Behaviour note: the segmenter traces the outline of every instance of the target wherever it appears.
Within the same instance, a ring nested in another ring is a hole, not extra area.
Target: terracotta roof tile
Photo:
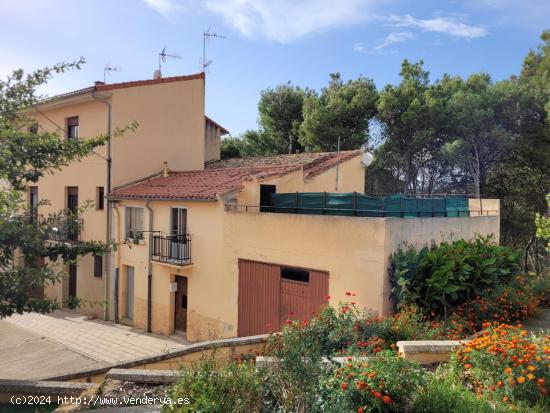
[[[126,88],[138,86],[142,86],[179,81],[193,80],[198,79],[204,79],[205,76],[203,72],[195,74],[189,75],[167,77],[163,77],[156,79],[152,79],[109,84],[99,84],[95,86],[95,91],[103,91],[115,89]]]
[[[360,155],[362,151],[344,151],[339,153],[313,153],[251,158],[239,158],[217,161],[207,164],[205,170],[199,171],[170,172],[168,176],[158,175],[114,190],[107,196],[112,199],[169,199],[192,200],[215,200],[219,196],[227,193],[241,190],[243,186],[243,181],[252,178],[261,180],[287,174],[294,171],[303,170],[304,178],[312,177],[336,165],[338,161],[345,161]]]
[[[114,190],[107,196],[112,199],[170,199],[193,200],[216,200],[217,196],[236,191],[241,190],[243,186],[243,180],[254,177],[262,179],[286,174],[301,167],[296,165],[288,165],[284,166],[262,167],[232,168],[198,171],[170,172],[168,176],[159,175],[149,179]]]

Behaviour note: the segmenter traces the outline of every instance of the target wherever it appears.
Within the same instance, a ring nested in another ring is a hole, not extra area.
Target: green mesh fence
[[[277,213],[288,213],[372,217],[400,217],[404,218],[427,217],[458,217],[469,216],[468,198],[464,197],[425,198],[407,197],[400,195],[395,195],[384,197],[372,197],[357,193],[343,193],[306,192],[302,193],[277,193],[271,195],[273,211]]]

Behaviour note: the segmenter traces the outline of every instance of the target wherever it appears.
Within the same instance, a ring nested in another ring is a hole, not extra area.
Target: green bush
[[[219,365],[214,355],[202,359],[189,368],[183,368],[177,381],[170,391],[169,397],[173,400],[179,398],[189,398],[190,405],[174,405],[169,407],[168,411],[178,412],[217,413],[233,412],[237,413],[260,412],[263,407],[263,399],[261,378],[256,372],[254,364],[246,362],[242,363],[233,362],[226,366]]]
[[[331,375],[324,377],[321,382],[322,394],[322,411],[339,412],[399,412],[408,409],[415,398],[418,390],[424,385],[425,371],[416,363],[397,356],[394,352],[383,351],[367,361],[351,361],[334,371]]]
[[[445,412],[462,413],[500,413],[507,410],[496,409],[486,400],[477,398],[475,394],[469,390],[465,389],[462,385],[451,383],[440,378],[433,378],[423,390],[419,392],[414,403],[413,413],[441,413]]]
[[[469,241],[461,240],[450,243],[444,242],[430,248],[425,247],[418,251],[412,247],[405,250],[400,249],[393,255],[390,274],[393,287],[392,291],[399,308],[403,306],[417,306],[427,311],[433,316],[447,316],[455,306],[475,297],[476,293],[495,286],[508,283],[512,278],[520,272],[520,254],[509,248],[496,245],[491,237],[478,237]]]

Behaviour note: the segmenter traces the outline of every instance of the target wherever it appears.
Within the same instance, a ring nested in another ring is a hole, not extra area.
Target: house
[[[465,207],[451,214],[445,199],[399,199],[400,204],[414,202],[417,207],[414,214],[403,208],[389,211],[389,206],[400,207],[394,199],[383,200],[364,196],[364,171],[362,151],[345,151],[338,153],[300,154],[212,161],[207,163],[204,170],[179,170],[166,163],[162,173],[114,189],[108,196],[113,205],[115,239],[119,247],[115,254],[116,321],[166,335],[182,330],[190,341],[252,335],[280,329],[288,319],[308,319],[328,300],[333,305],[348,298],[345,293],[352,290],[359,307],[381,314],[392,312],[388,271],[390,255],[404,243],[420,246],[449,239],[469,238],[477,234],[499,234],[499,200],[463,200]],[[372,203],[375,207],[357,207],[361,203]],[[442,203],[443,209],[433,207]]]
[[[65,229],[69,226],[64,220],[56,224],[55,240],[65,242],[96,240],[107,242],[113,237],[110,233],[112,214],[105,196],[114,187],[158,173],[164,161],[181,170],[203,170],[206,162],[219,160],[220,136],[228,132],[205,115],[205,77],[203,73],[192,75],[160,78],[130,82],[107,84],[98,81],[92,86],[43,101],[26,111],[27,115],[36,120],[36,126],[52,132],[56,131],[65,139],[80,139],[101,135],[113,136],[116,128],[122,128],[137,120],[139,128],[121,137],[112,137],[107,144],[85,158],[42,178],[28,189],[28,200],[31,205],[37,205],[40,200],[48,200],[51,204],[38,207],[38,215],[43,217],[66,208],[73,210],[82,207],[88,199],[94,204],[82,214],[82,230],[77,234]],[[113,302],[115,269],[112,256],[85,256],[75,265],[67,266],[68,277],[59,283],[45,286],[44,294],[66,302],[70,296],[79,296],[86,304],[78,310],[93,317],[114,318],[114,307],[103,304]]]

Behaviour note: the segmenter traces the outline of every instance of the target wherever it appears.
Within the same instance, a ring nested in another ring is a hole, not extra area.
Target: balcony
[[[80,218],[64,216],[58,216],[56,217],[50,217],[44,220],[44,222],[47,227],[47,240],[58,242],[79,242],[82,228],[83,226],[83,220]]]
[[[191,240],[189,234],[183,234],[181,235],[166,236],[162,235],[153,235],[152,240],[152,260],[158,262],[180,266],[183,266],[192,264],[191,257]]]

